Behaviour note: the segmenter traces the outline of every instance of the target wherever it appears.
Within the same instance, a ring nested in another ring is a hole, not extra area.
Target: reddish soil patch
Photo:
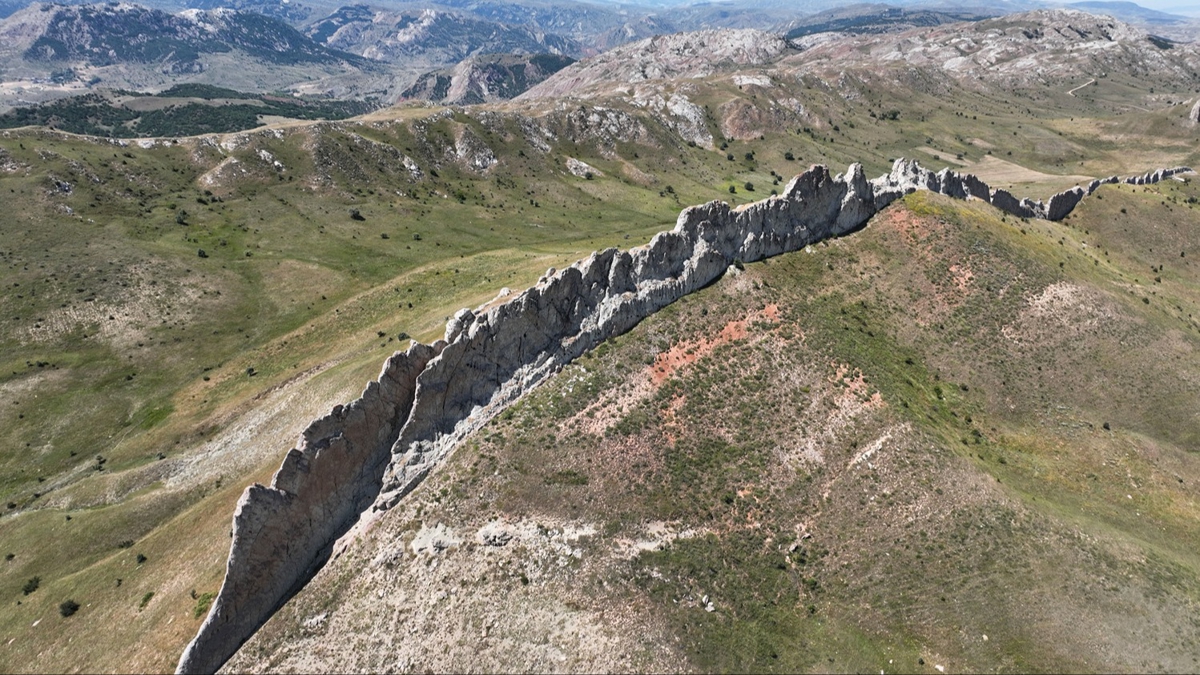
[[[695,341],[681,342],[665,352],[659,354],[651,368],[651,380],[654,386],[659,386],[681,367],[694,363],[720,346],[747,337],[749,325],[754,319],[774,324],[779,322],[780,317],[778,305],[772,304],[759,311],[753,313],[742,319],[728,322],[716,336],[710,339],[704,338]]]
[[[915,239],[923,239],[929,235],[931,230],[929,219],[918,215],[906,208],[897,208],[886,209],[872,225],[883,226],[901,233],[909,235]]]

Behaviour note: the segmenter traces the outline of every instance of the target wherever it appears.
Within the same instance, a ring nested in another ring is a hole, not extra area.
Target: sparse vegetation
[[[216,597],[216,593],[210,592],[205,592],[197,596],[193,593],[196,601],[192,613],[194,619],[201,619],[207,614],[211,606],[212,602]]]
[[[936,652],[954,669],[1085,670],[1160,663],[1195,646],[1185,624],[1165,624],[1195,598],[1195,526],[1184,493],[1194,482],[1189,463],[1156,464],[1194,444],[1192,391],[1176,375],[1190,372],[1197,280],[1181,252],[1195,247],[1194,181],[1141,188],[1105,187],[1064,225],[1001,219],[984,205],[911,197],[896,211],[915,214],[765,265],[749,264],[582,362],[589,372],[566,390],[573,368],[486,429],[412,497],[426,523],[466,512],[594,526],[606,536],[644,542],[649,521],[699,533],[623,560],[630,577],[591,567],[603,552],[586,542],[556,576],[525,568],[465,577],[482,598],[500,577],[507,593],[555,592],[590,622],[597,607],[646,607],[644,636],[680,636],[672,664],[696,669],[917,670]],[[220,152],[192,140],[120,147],[23,128],[0,140],[7,217],[0,226],[0,389],[0,486],[9,514],[1,528],[13,596],[0,630],[17,637],[5,662],[26,670],[51,653],[55,670],[169,670],[197,624],[166,619],[182,607],[167,594],[130,619],[146,588],[218,586],[231,513],[245,484],[268,481],[290,439],[240,439],[231,429],[294,429],[357,395],[400,340],[439,338],[446,317],[602,247],[638,245],[673,223],[679,207],[723,197],[738,205],[795,174],[798,162],[862,163],[873,177],[899,156],[959,158],[968,170],[993,171],[1019,195],[1041,196],[1075,183],[1074,174],[1132,173],[1162,162],[1200,164],[1191,132],[1165,107],[1135,115],[1150,82],[1116,74],[1068,99],[1061,88],[930,90],[924,81],[895,87],[878,73],[848,81],[854,100],[810,77],[775,90],[802,98],[811,117],[782,116],[734,140],[732,130],[754,117],[716,118],[726,101],[767,109],[720,78],[695,79],[691,100],[707,110],[720,151],[687,143],[640,111],[646,142],[575,135],[556,118],[551,152],[534,148],[515,117],[406,109],[375,120],[248,135]],[[1100,632],[1149,607],[1143,639],[1100,665],[1072,651],[1087,629]],[[67,634],[28,629],[68,592],[89,602],[87,617]],[[642,400],[627,384],[681,342],[683,364]],[[500,161],[482,173],[450,159],[463,129],[481,139]],[[701,340],[773,302],[781,317],[748,322],[745,335],[705,353]],[[568,153],[602,170],[604,179],[568,180],[556,162]],[[35,573],[49,581],[18,607],[16,589]],[[1187,84],[1155,82],[1160,96],[1189,97]],[[317,614],[315,586],[294,601]],[[137,572],[115,544],[139,547]],[[438,505],[423,501],[426,489],[448,490]],[[1127,383],[1098,397],[1095,382]],[[230,450],[205,464],[200,448]],[[1170,645],[1154,641],[1176,627],[1183,631]],[[1065,569],[1089,570],[1087,588]],[[875,455],[851,465],[888,432]]]

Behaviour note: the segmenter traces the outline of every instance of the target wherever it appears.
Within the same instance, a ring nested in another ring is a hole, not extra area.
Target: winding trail
[[[1096,79],[1094,78],[1087,82],[1072,89],[1067,92],[1070,96],[1075,97],[1075,92],[1088,86],[1092,85],[1096,83]]]

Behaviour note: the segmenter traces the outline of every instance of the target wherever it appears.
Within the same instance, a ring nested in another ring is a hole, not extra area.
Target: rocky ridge
[[[728,29],[724,30],[707,30],[669,35],[661,35],[625,45],[565,68],[523,94],[521,99],[556,98],[599,83],[617,83],[624,85],[653,80],[676,78],[701,78],[733,66],[751,66],[771,63],[792,50],[781,36],[753,29]]]
[[[787,60],[792,67],[871,68],[886,63],[890,69],[903,66],[932,69],[975,87],[987,83],[1011,86],[1066,83],[1082,73],[1103,79],[1113,72],[1143,77],[1150,74],[1193,82],[1200,78],[1200,55],[1193,44],[1168,44],[1138,28],[1112,18],[1074,10],[1042,10],[967,23],[879,35],[867,35],[822,42]]]
[[[468,435],[565,365],[607,339],[630,330],[645,317],[717,279],[731,265],[771,257],[856,230],[893,201],[919,189],[963,199],[979,198],[1012,215],[1058,220],[1070,213],[1080,200],[1117,176],[1055,194],[1045,202],[1021,200],[970,175],[944,170],[935,174],[908,160],[897,160],[889,174],[868,181],[858,163],[836,177],[819,165],[791,180],[781,195],[738,208],[717,201],[683,210],[673,230],[657,234],[648,245],[625,251],[607,248],[561,271],[549,270],[535,286],[509,300],[459,311],[447,325],[445,338],[431,345],[413,344],[407,352],[394,354],[359,399],[310,424],[297,447],[287,453],[269,488],[255,484],[242,495],[234,515],[231,550],[225,580],[206,620],[180,660],[178,672],[214,672],[326,561],[337,538],[351,529],[366,509],[377,513],[397,504]],[[1124,179],[1129,184],[1154,183],[1190,169],[1178,166]]]

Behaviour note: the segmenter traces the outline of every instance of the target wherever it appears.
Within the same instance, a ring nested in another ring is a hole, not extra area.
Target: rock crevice
[[[934,173],[909,160],[897,160],[889,174],[869,181],[858,163],[835,177],[823,166],[815,166],[792,180],[780,195],[737,208],[716,201],[683,210],[672,230],[657,234],[647,245],[625,251],[606,248],[562,270],[551,269],[532,287],[500,305],[460,311],[448,322],[444,339],[429,345],[414,343],[407,352],[394,354],[359,399],[312,423],[285,457],[270,486],[252,485],[241,497],[234,515],[233,536],[225,580],[207,619],[181,658],[178,672],[214,672],[325,562],[334,542],[368,509],[387,510],[405,496],[463,439],[550,375],[608,338],[625,333],[654,312],[719,278],[734,262],[752,262],[852,232],[893,201],[919,189],[963,199],[976,198],[1018,217],[1060,220],[1103,184],[1121,182],[1116,176],[1054,194],[1046,202],[1018,199],[1003,189],[993,189],[977,177],[948,170]],[[1131,185],[1149,184],[1189,170],[1181,166],[1123,180]]]

